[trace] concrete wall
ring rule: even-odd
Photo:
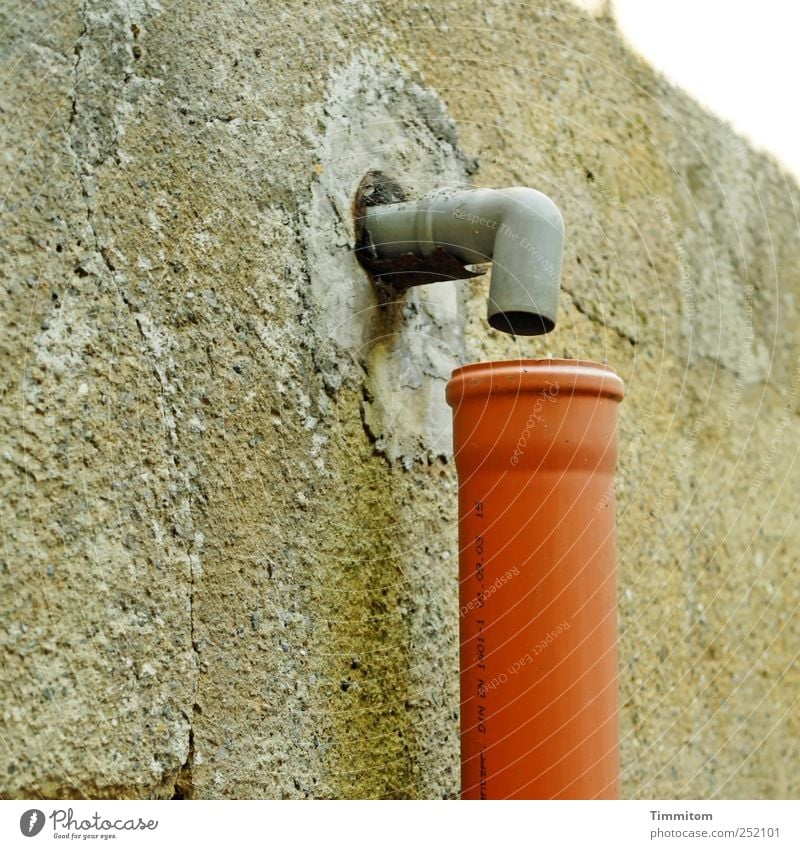
[[[3,222],[0,244],[0,441],[2,712],[0,791],[5,796],[453,797],[458,792],[456,481],[443,388],[451,367],[476,360],[555,355],[609,361],[626,380],[618,475],[623,787],[626,796],[798,796],[800,752],[797,493],[800,488],[798,190],[776,165],[663,81],[624,46],[611,21],[560,3],[258,2],[251,0],[64,0],[20,5],[0,4]],[[548,338],[515,340],[489,330],[484,321],[486,279],[416,290],[395,306],[382,305],[352,257],[350,203],[360,178],[372,167],[392,172],[413,192],[445,183],[536,186],[558,201],[568,228],[560,327]]]

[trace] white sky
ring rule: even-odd
[[[711,111],[727,120],[757,147],[769,150],[794,174],[800,176],[800,0],[612,0],[615,17],[621,30],[633,47],[672,82],[684,89]],[[576,0],[582,6],[599,5],[592,0]]]

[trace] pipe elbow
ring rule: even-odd
[[[438,190],[416,201],[373,206],[367,209],[363,218],[370,249],[376,256],[389,262],[405,257],[441,262],[442,255],[458,261],[465,277],[472,275],[462,265],[491,261],[493,265],[486,319],[493,328],[516,335],[538,335],[551,332],[556,322],[564,237],[564,221],[556,204],[544,194],[531,188],[512,187],[503,189]],[[448,278],[432,276],[427,282]],[[457,273],[448,277],[457,279]]]
[[[545,194],[535,189],[524,187],[512,187],[498,190],[490,190],[499,197],[500,215],[506,226],[498,235],[503,236],[507,234],[509,228],[516,232],[526,232],[530,239],[555,237],[563,242],[565,230],[563,217],[557,205]]]
[[[519,335],[538,335],[550,332],[556,325],[564,239],[564,221],[559,209],[547,195],[530,188],[515,187],[498,191],[500,197],[497,234],[492,255],[492,272],[487,315],[488,323],[496,329]]]

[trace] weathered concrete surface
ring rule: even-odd
[[[0,792],[7,796],[443,797],[458,793],[455,482],[441,386],[453,362],[552,354],[605,360],[627,380],[618,477],[624,793],[629,796],[794,796],[798,795],[798,527],[796,515],[800,335],[797,188],[772,161],[752,151],[628,52],[608,19],[556,4],[368,3],[263,4],[89,0],[24,6],[1,4],[3,175],[0,495],[2,506],[2,716]],[[348,200],[365,171],[389,169],[416,192],[441,182],[536,186],[557,199],[568,227],[561,325],[549,338],[514,341],[485,327],[485,281],[417,291],[397,305],[385,304],[353,262]]]

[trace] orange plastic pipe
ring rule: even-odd
[[[523,360],[470,365],[455,371],[446,391],[454,417],[454,445],[459,484],[462,799],[619,798],[614,476],[617,448],[617,415],[624,384],[610,366],[575,360]]]

